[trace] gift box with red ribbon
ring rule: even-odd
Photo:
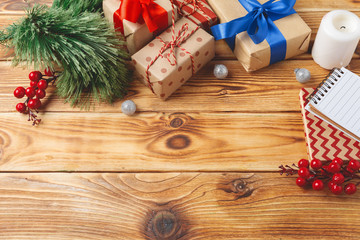
[[[128,50],[131,55],[139,50],[152,40],[155,36],[159,34],[172,24],[172,3],[168,0],[103,0],[103,9],[105,17],[113,24],[114,28],[125,36]],[[175,18],[177,20],[177,11],[175,11]]]
[[[216,15],[213,11],[210,6],[207,2],[206,0],[172,0],[175,5],[177,6],[179,14],[180,15],[188,18],[196,24],[206,30],[210,30],[210,27],[217,23],[218,19]]]
[[[213,36],[202,29],[187,18],[181,18],[174,26],[169,28],[158,37],[153,40],[149,44],[132,56],[133,63],[135,67],[138,78],[147,86],[152,90],[155,95],[164,100],[167,98],[213,58],[215,55],[215,42]]]

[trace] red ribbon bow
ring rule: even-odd
[[[150,32],[160,31],[166,29],[168,25],[168,14],[166,10],[152,0],[122,0],[119,9],[115,11],[113,16],[114,24],[115,29],[119,31],[124,34],[123,20],[127,20],[134,23],[138,22],[141,23],[145,22]]]

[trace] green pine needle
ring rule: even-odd
[[[102,0],[54,0],[52,6],[54,8],[61,8],[65,10],[69,10],[68,9],[72,10],[73,14],[76,15],[86,11],[91,12],[96,12],[101,11],[102,7]]]
[[[37,5],[27,11],[27,16],[0,33],[0,42],[15,48],[15,54],[13,61],[14,65],[25,64],[29,66],[33,66],[37,69],[42,69],[48,66],[52,69],[60,66],[63,71],[57,82],[57,93],[73,105],[88,106],[89,100],[93,96],[96,100],[112,102],[116,98],[123,97],[129,84],[129,76],[125,61],[128,57],[124,47],[124,42],[120,41],[118,35],[110,27],[109,23],[98,12],[92,13],[87,11],[78,13],[68,6],[70,1],[62,0],[55,0],[54,6],[50,8]],[[85,10],[78,4],[75,9]],[[67,9],[59,8],[60,5],[66,6]],[[95,0],[91,2],[100,2]]]

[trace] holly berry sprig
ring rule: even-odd
[[[325,182],[327,184],[329,189],[333,194],[339,195],[344,192],[349,195],[353,194],[357,191],[357,187],[360,183],[360,181],[356,183],[352,182],[355,179],[360,179],[360,176],[356,174],[359,173],[360,166],[360,162],[356,160],[352,160],[344,162],[341,158],[335,158],[334,160],[330,161],[323,162],[317,159],[313,159],[309,165],[309,161],[305,159],[298,160],[298,165],[293,164],[292,166],[287,165],[283,166],[284,165],[279,166],[281,176],[282,174],[291,175],[298,174],[299,177],[296,180],[296,184],[300,187],[312,186],[313,189],[319,191],[324,189]]]
[[[22,103],[18,103],[16,106],[16,110],[21,113],[28,113],[29,115],[28,121],[32,121],[33,125],[37,125],[42,121],[37,117],[38,109],[42,106],[41,99],[45,98],[46,94],[46,90],[50,82],[53,84],[60,75],[56,75],[57,72],[53,72],[48,68],[46,68],[43,75],[40,71],[33,71],[29,73],[30,87],[26,88],[22,87],[23,86],[17,87],[14,91],[14,97],[21,99],[26,95],[27,99]]]

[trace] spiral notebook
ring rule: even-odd
[[[309,96],[309,102],[304,108],[316,116],[332,125],[354,139],[360,142],[360,77],[345,68],[334,69],[324,80],[319,86],[314,93]]]
[[[305,106],[307,105],[308,101],[308,97],[314,92],[315,88],[302,88],[299,93],[301,111],[303,119],[304,127],[305,139],[309,160],[318,159],[322,161],[333,160],[336,156],[344,160],[360,160],[360,143],[354,139],[350,137],[343,132],[317,117],[308,111],[305,110]]]

